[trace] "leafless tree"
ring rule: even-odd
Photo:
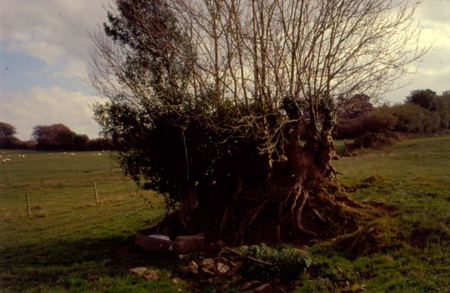
[[[420,28],[412,19],[415,7],[406,2],[399,3],[383,0],[167,0],[162,2],[177,20],[176,25],[190,46],[177,46],[169,41],[163,43],[160,49],[165,58],[174,58],[189,65],[189,78],[180,83],[177,75],[172,75],[170,67],[164,68],[171,90],[183,91],[185,99],[203,99],[206,95],[210,99],[208,123],[229,133],[229,137],[246,135],[249,129],[257,130],[261,158],[267,169],[268,179],[273,172],[274,162],[284,162],[289,165],[293,175],[292,187],[280,206],[280,217],[287,205],[299,229],[306,233],[315,234],[302,226],[302,214],[313,187],[326,180],[336,180],[336,171],[330,162],[337,157],[332,137],[336,121],[336,112],[346,100],[359,93],[378,98],[396,87],[403,77],[411,73],[410,64],[425,54],[428,49],[419,47]],[[174,100],[151,99],[143,81],[120,78],[124,73],[122,63],[131,52],[129,46],[120,46],[107,42],[99,35],[94,37],[98,55],[94,55],[94,66],[99,70],[92,82],[103,96],[129,98],[135,104],[137,93],[152,103],[172,107],[177,104]],[[225,124],[214,117],[214,113],[221,108],[226,108],[232,113]],[[148,20],[136,13],[136,25],[144,29],[149,26]],[[119,78],[114,81],[110,78],[111,74]],[[152,37],[152,27],[147,37]],[[120,2],[139,3],[130,0]]]
[[[308,187],[336,175],[330,161],[336,156],[332,138],[336,111],[342,102],[356,94],[363,93],[373,97],[378,97],[393,89],[401,78],[410,73],[410,63],[422,56],[427,50],[418,46],[420,30],[412,20],[414,9],[406,2],[396,5],[392,1],[378,0],[314,0],[169,0],[170,5],[180,18],[181,26],[196,50],[196,59],[193,87],[197,92],[212,84],[217,97],[218,106],[229,103],[234,110],[239,112],[241,120],[261,130],[265,143],[260,146],[261,152],[265,153],[270,167],[274,152],[279,152],[277,158],[289,160],[296,181],[288,197],[292,197],[298,226],[302,229],[301,221],[302,210],[308,198]],[[268,123],[269,116],[281,114],[275,125]]]

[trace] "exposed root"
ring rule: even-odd
[[[222,235],[222,233],[227,217],[228,212],[235,200],[237,196],[241,193],[243,185],[243,182],[241,178],[238,179],[238,184],[237,189],[234,195],[233,194],[233,199],[232,201],[226,209],[222,218],[220,230],[220,235]]]
[[[291,207],[291,209],[292,217],[295,218],[295,214],[294,214],[297,203],[299,198],[302,193],[302,186],[298,183],[294,185],[290,192],[288,197],[292,196],[291,195],[291,194],[295,194],[294,201]]]
[[[337,195],[335,196],[336,200],[345,204],[352,207],[363,208],[364,208],[364,206],[356,202],[351,199],[350,199],[349,195],[345,194],[341,194],[343,195]]]
[[[271,199],[266,200],[260,207],[259,207],[257,211],[254,215],[249,223],[249,226],[252,225],[252,224],[256,217],[260,212],[264,206],[264,205],[268,203]]]
[[[303,190],[302,195],[303,193],[303,197],[302,202],[300,206],[297,211],[296,220],[297,226],[301,232],[305,233],[306,234],[311,235],[315,237],[317,237],[319,236],[315,233],[304,228],[301,222],[303,210],[309,197],[309,193],[305,190]]]
[[[321,221],[323,222],[321,223],[327,223],[327,220],[323,218],[320,214],[316,209],[312,209],[314,213],[319,219]]]
[[[335,201],[335,196],[330,194],[325,188],[321,188],[321,191],[325,193],[329,197],[331,201]]]

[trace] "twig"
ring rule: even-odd
[[[270,266],[274,266],[274,264],[257,259],[253,257],[242,254],[229,248],[225,247],[225,249],[241,257],[246,258],[255,262],[260,263],[264,265]]]
[[[266,203],[267,203],[272,199],[269,199],[267,200],[259,207],[257,211],[252,218],[249,224],[249,226],[252,225],[253,222],[256,217],[260,212]]]

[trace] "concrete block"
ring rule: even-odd
[[[195,251],[203,248],[205,243],[205,238],[204,236],[196,235],[189,235],[185,236],[179,236],[175,238],[174,245],[173,250],[174,248],[174,252],[181,253],[185,253],[191,251]]]
[[[141,247],[146,250],[153,251],[172,251],[173,249],[173,243],[170,239],[170,238],[164,235],[147,235],[137,234],[135,240],[135,244]]]
[[[176,253],[185,253],[190,251],[194,251],[200,249],[204,247],[205,240],[204,236],[194,235],[183,236],[179,236],[172,242],[168,236],[156,234],[152,235],[147,235],[137,234],[135,240],[135,244],[147,250],[152,251],[168,251]]]

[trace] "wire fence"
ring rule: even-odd
[[[54,170],[49,170],[41,171],[37,170],[25,171],[22,170],[18,171],[14,170],[12,171],[4,170],[0,171],[0,183],[6,183],[10,184],[17,183],[28,183],[43,182],[63,180],[83,180],[95,178],[107,178],[113,176],[123,176],[123,169],[119,168],[114,168],[113,167],[106,169],[96,169]]]

